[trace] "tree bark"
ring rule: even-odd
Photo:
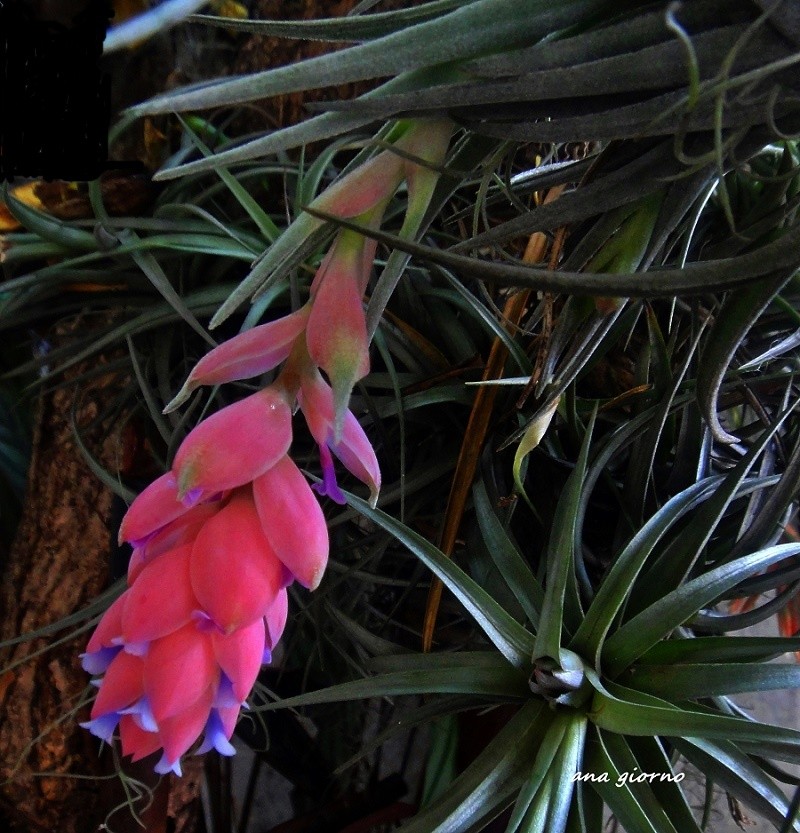
[[[119,380],[109,373],[77,386],[73,384],[42,395],[37,404],[28,490],[21,521],[4,569],[0,589],[0,640],[7,640],[44,627],[86,606],[107,585],[111,542],[110,525],[113,495],[89,469],[76,443],[69,419],[74,407],[74,419],[90,452],[108,469],[114,470],[120,458],[120,428],[101,416],[118,391]],[[75,709],[92,695],[78,657],[88,637],[86,632],[56,645],[70,630],[52,636],[23,641],[0,651],[0,798],[11,829],[35,831],[89,832],[99,822],[101,782],[91,777],[108,770],[98,754],[98,742],[77,724],[77,719],[88,719],[88,709]]]

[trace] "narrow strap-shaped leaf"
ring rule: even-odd
[[[578,713],[569,716],[564,737],[560,745],[553,770],[553,782],[551,788],[551,798],[546,827],[543,829],[549,833],[564,833],[575,787],[575,779],[583,760],[588,722],[585,715]]]
[[[644,809],[625,780],[620,778],[621,772],[609,752],[606,745],[607,735],[593,726],[587,740],[587,753],[584,765],[585,769],[580,773],[584,787],[591,786],[603,799],[614,815],[621,823],[626,831],[633,831],[637,833],[676,833],[671,824],[665,824],[661,815],[652,818]]]
[[[237,201],[256,225],[264,239],[273,244],[281,232],[264,210],[236,177],[223,166],[218,165],[213,169]],[[189,126],[185,119],[181,119],[182,126],[193,143],[201,152],[207,158],[213,155],[211,150]]]
[[[400,113],[433,112],[455,108],[533,101],[615,95],[672,89],[685,84],[685,55],[683,46],[676,40],[641,48],[634,54],[627,53],[535,71],[520,72],[511,77],[497,79],[473,78],[466,82],[429,88],[418,92],[338,102],[326,105],[340,110],[369,113],[375,118],[385,119]],[[700,33],[693,41],[695,48],[704,55],[703,74],[707,78],[717,74],[730,49],[730,44],[745,30],[741,24]],[[785,55],[786,49],[775,49],[775,39],[764,37],[762,44],[753,44],[743,60],[749,66],[762,65],[766,60],[762,49],[772,46],[776,58]],[[755,53],[761,45],[762,53]]]
[[[495,650],[486,651],[460,651],[429,653],[407,653],[385,654],[377,656],[369,661],[370,670],[380,673],[398,672],[399,671],[454,668],[472,668],[505,672],[509,670],[509,662]],[[519,675],[519,671],[515,669],[514,673]]]
[[[636,534],[615,560],[599,587],[582,623],[569,646],[571,650],[586,656],[597,657],[609,628],[630,593],[631,586],[658,542],[678,520],[708,497],[720,483],[721,477],[713,477],[701,481],[671,498]]]
[[[483,260],[411,242],[389,233],[311,210],[314,214],[421,258],[447,267],[459,274],[499,286],[512,286],[577,295],[639,297],[660,297],[711,292],[743,285],[782,270],[799,268],[800,259],[800,223],[793,226],[780,238],[742,256],[690,263],[680,268],[657,268],[645,272],[615,273],[560,272],[525,265]]]
[[[800,688],[800,666],[794,663],[773,663],[759,662],[727,663],[715,663],[638,666],[619,679],[625,685],[669,699],[687,700],[715,696],[731,695],[746,692]]]
[[[739,440],[724,428],[717,413],[719,392],[725,373],[736,351],[750,329],[773,299],[790,278],[793,269],[734,291],[726,298],[704,345],[698,366],[697,383],[698,404],[716,440],[723,443],[733,443]]]
[[[675,738],[670,740],[682,754],[712,781],[736,797],[778,828],[785,818],[789,805],[784,793],[775,783],[752,759],[737,748],[735,744],[722,740],[710,740],[699,738]]]
[[[526,777],[516,801],[506,829],[506,833],[515,833],[527,814],[531,804],[544,783],[558,752],[567,728],[567,718],[563,715],[556,715],[547,730],[536,755],[533,765]]]
[[[508,50],[471,61],[466,67],[478,76],[513,75],[523,70],[529,71],[557,66],[565,66],[583,61],[590,55],[594,59],[638,51],[644,47],[675,38],[666,26],[663,8],[646,6],[642,9],[633,9],[600,27],[593,29],[583,29],[568,33],[564,37],[516,50]],[[720,23],[720,0],[695,0],[685,5],[680,10],[680,22],[691,31],[698,32]],[[752,21],[753,15],[746,9],[733,8],[725,4],[725,20],[731,23]]]
[[[450,785],[446,794],[432,806],[426,808],[404,827],[404,833],[462,833],[470,829],[475,820],[482,818],[496,805],[499,799],[518,790],[533,760],[534,756],[552,718],[551,714],[541,701],[529,700],[459,777]]]
[[[690,833],[702,833],[687,800],[687,796],[679,785],[683,778],[677,774],[659,738],[655,737],[630,737],[625,739],[627,746],[636,758],[639,773],[661,773],[659,777],[648,783],[657,800],[667,813],[678,831]]]
[[[643,699],[643,695],[618,685],[609,684],[605,687],[591,670],[586,670],[596,690],[588,717],[599,728],[619,734],[637,736],[696,737],[758,743],[765,744],[765,754],[771,754],[776,748],[785,747],[795,755],[800,751],[800,731],[700,709],[680,708],[659,698],[648,696],[648,703],[634,701]]]
[[[629,743],[637,738],[628,738],[611,732],[603,733],[603,739],[606,749],[620,774],[614,786],[624,778],[632,794],[650,819],[665,829],[675,829],[677,833],[701,833],[692,817],[692,823],[684,828],[677,826],[672,816],[673,805],[663,803],[656,795],[651,784],[646,781],[635,781],[636,777],[641,775],[643,770]],[[645,770],[649,773],[654,772],[672,775],[671,768],[665,758],[657,770]],[[685,802],[676,802],[676,807],[685,806]],[[681,820],[686,820],[684,813]]]
[[[800,650],[800,637],[702,636],[694,638],[685,638],[665,640],[655,645],[639,657],[637,667],[652,664],[657,665],[661,664],[673,666],[678,663],[740,662],[764,662],[778,657],[784,654]]]
[[[285,20],[263,20],[236,19],[207,15],[191,15],[190,22],[216,26],[229,30],[249,32],[257,35],[320,41],[342,42],[366,40],[383,36],[407,27],[441,15],[475,0],[434,0],[419,6],[365,15],[354,15],[328,19],[291,21]]]
[[[516,669],[506,666],[505,670],[495,667],[454,666],[436,669],[428,668],[390,672],[329,687],[260,706],[264,710],[273,710],[283,708],[295,708],[308,705],[366,699],[376,697],[427,694],[470,694],[478,697],[487,696],[507,698],[511,700],[521,699],[530,693],[525,680]]]
[[[538,206],[529,212],[506,221],[453,247],[453,253],[501,243],[520,234],[528,234],[534,231],[544,231],[579,222],[590,216],[599,215],[629,204],[658,190],[663,190],[663,181],[652,176],[654,169],[666,177],[683,171],[683,167],[675,158],[671,143],[663,141],[652,147],[646,146],[634,159],[627,159],[621,164],[615,161],[616,169],[608,171],[609,162],[601,174],[599,170],[593,179],[574,190],[563,193],[558,199]]]
[[[478,479],[473,490],[477,520],[487,549],[499,571],[530,621],[534,629],[538,626],[540,612],[543,604],[544,592],[532,570],[509,537],[491,506],[484,481]]]
[[[560,142],[579,141],[582,136],[590,135],[601,141],[665,137],[675,135],[675,119],[686,113],[685,133],[700,133],[713,129],[718,108],[714,98],[703,99],[687,114],[688,92],[682,90],[656,95],[639,102],[636,96],[631,96],[633,102],[610,107],[605,100],[588,99],[582,108],[573,99],[559,106],[540,102],[455,109],[449,114],[471,129],[503,140],[525,142]],[[764,98],[755,101],[731,100],[725,105],[720,118],[721,126],[728,133],[728,145],[736,145],[750,129],[764,125]],[[775,69],[800,61],[800,55],[774,62]],[[779,116],[790,120],[793,113],[789,104],[776,109]],[[508,121],[509,110],[514,113],[514,121]],[[749,76],[745,73],[735,80],[742,81]],[[549,109],[553,114],[551,118],[543,118]]]
[[[755,442],[741,461],[726,475],[705,505],[699,510],[685,529],[659,555],[649,567],[633,600],[631,610],[636,613],[652,603],[668,589],[677,587],[690,572],[716,530],[731,502],[745,490],[746,478],[752,467],[794,408],[784,412]]]
[[[779,481],[769,493],[768,500],[759,509],[754,519],[733,547],[730,557],[735,558],[747,552],[770,535],[777,529],[781,519],[800,489],[800,440],[798,440],[782,473]]]
[[[176,313],[210,345],[213,347],[217,344],[200,323],[174,288],[160,265],[151,254],[133,248],[130,255],[142,271]],[[133,232],[124,231],[119,234],[125,241],[133,245],[137,242],[138,236]]]
[[[563,637],[564,602],[568,583],[575,580],[575,527],[578,503],[582,491],[596,413],[595,411],[586,430],[577,462],[565,485],[555,511],[551,535],[546,554],[547,572],[544,598],[537,632],[533,658],[549,657],[558,660]]]
[[[603,8],[606,4],[600,0],[565,0],[555,6],[544,0],[478,0],[439,17],[359,45],[289,65],[239,78],[221,80],[162,94],[132,109],[138,115],[172,112],[222,106],[314,88],[395,75],[420,67],[473,57],[497,49],[498,43],[507,48],[537,40],[558,29],[575,24],[582,18]]]
[[[368,503],[353,495],[348,495],[348,503],[366,517],[391,534],[434,572],[459,600],[499,651],[513,666],[527,672],[530,668],[530,658],[534,643],[534,636],[522,626],[470,577],[433,545],[403,523],[378,509],[372,509]]]
[[[741,580],[787,557],[800,552],[800,544],[786,544],[768,548],[716,568],[678,587],[631,619],[606,640],[602,654],[604,668],[612,677],[619,673],[649,648],[704,607],[717,599],[721,594],[735,586]]]
[[[25,228],[34,233],[41,239],[58,246],[71,250],[82,250],[94,252],[99,249],[98,239],[91,233],[59,220],[33,208],[18,200],[8,188],[8,182],[3,182],[1,193],[2,201],[16,220]]]

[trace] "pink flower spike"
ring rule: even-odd
[[[156,563],[152,563],[143,569],[127,593],[128,599],[122,617],[122,634],[126,643],[152,641],[175,631],[189,622],[198,604],[192,591],[190,580],[190,566],[191,544],[186,544],[161,556]]]
[[[265,535],[276,555],[303,586],[313,591],[319,585],[327,563],[329,544],[326,522],[319,504],[301,471],[287,455],[280,459],[275,465],[253,481],[253,496]]]
[[[275,598],[281,586],[282,566],[264,535],[251,493],[246,489],[234,495],[229,503],[203,527],[194,543],[190,567],[192,588],[202,608],[223,632],[228,634],[263,617]]]
[[[144,660],[144,690],[152,709],[152,713],[160,728],[165,719],[176,715],[198,700],[208,688],[216,683],[219,671],[215,661],[210,637],[197,629],[192,623],[171,634],[153,642]]]
[[[167,472],[144,489],[132,503],[122,521],[119,532],[119,543],[126,542],[139,546],[164,526],[187,512],[189,508],[179,499],[176,477],[172,472]]]
[[[165,408],[163,413],[169,413],[185,402],[196,388],[205,385],[219,384],[253,377],[264,373],[274,368],[288,357],[295,340],[305,327],[310,309],[307,305],[297,311],[278,320],[254,327],[227,340],[212,350],[196,364],[181,390]]]
[[[381,477],[376,455],[365,433],[351,411],[345,411],[341,439],[336,441],[334,437],[334,419],[333,394],[330,388],[317,371],[305,375],[298,396],[299,403],[312,435],[321,448],[327,446],[353,475],[370,487],[370,502],[374,507],[380,489]],[[323,471],[327,476],[325,456],[321,454],[323,461]],[[334,484],[326,482],[326,487]]]
[[[200,493],[202,499],[247,483],[268,469],[287,452],[291,441],[291,410],[282,392],[273,386],[260,391],[215,413],[197,425],[182,442],[174,460],[173,471],[177,479],[179,500],[192,493]]]
[[[227,636],[217,634],[212,637],[215,656],[220,667],[231,683],[235,700],[240,703],[245,700],[253,686],[259,673],[265,642],[265,624],[263,619],[258,619],[250,625],[240,629]]]

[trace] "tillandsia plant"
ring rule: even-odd
[[[406,694],[428,698],[407,715],[383,714],[390,729],[463,714],[462,737],[488,710],[505,723],[453,780],[429,791],[408,833],[478,831],[495,821],[509,831],[601,831],[608,809],[630,833],[709,829],[681,786],[687,761],[732,797],[781,830],[797,829],[796,808],[780,787],[799,783],[779,762],[800,762],[800,732],[751,719],[735,698],[742,693],[799,687],[798,665],[767,661],[800,649],[799,636],[732,636],[795,603],[800,545],[786,541],[800,481],[796,371],[799,170],[796,19],[788,3],[436,0],[416,6],[325,21],[238,21],[197,17],[193,22],[270,34],[357,42],[335,53],[268,72],[166,93],[133,109],[141,116],[227,106],[323,84],[390,80],[295,127],[239,143],[193,112],[176,122],[183,145],[155,177],[166,183],[149,218],[109,218],[98,183],[91,187],[94,221],[63,223],[7,195],[8,207],[26,229],[5,237],[4,328],[13,334],[48,317],[61,292],[64,313],[117,309],[104,331],[16,366],[15,377],[49,366],[46,381],[110,345],[127,344],[126,367],[162,473],[131,502],[119,538],[132,546],[127,587],[99,622],[82,660],[99,685],[88,728],[136,759],[161,751],[157,772],[178,772],[191,749],[232,754],[231,737],[245,700],[254,714],[291,716],[290,707]],[[279,700],[257,684],[293,610],[287,654],[320,689]],[[370,489],[367,501],[341,489],[333,458]],[[421,561],[453,592],[460,606],[425,585]],[[317,142],[314,162],[291,162],[287,150]],[[215,410],[186,432],[198,405]],[[226,337],[216,346],[202,322],[206,320]],[[412,652],[419,627],[430,654]],[[318,748],[336,732],[321,721]],[[125,497],[113,475],[94,468]]]
[[[128,567],[128,588],[106,613],[88,644],[83,667],[92,674],[102,674],[88,729],[109,743],[118,724],[122,751],[137,760],[164,748],[155,771],[181,773],[180,758],[205,731],[200,753],[213,748],[225,755],[235,754],[230,741],[239,712],[284,628],[287,615],[286,587],[296,580],[311,591],[319,585],[328,559],[328,535],[321,509],[302,473],[288,455],[292,437],[292,412],[298,404],[319,450],[324,479],[314,489],[338,503],[346,503],[334,473],[333,455],[369,487],[373,506],[382,480],[372,445],[347,405],[353,385],[369,371],[366,323],[361,301],[370,274],[376,244],[353,231],[339,231],[311,284],[309,301],[296,312],[241,333],[213,349],[196,366],[166,412],[177,408],[197,387],[259,376],[283,365],[273,384],[213,414],[195,427],[177,449],[171,469],[139,494],[122,521],[119,538],[135,548]],[[439,163],[447,149],[450,125],[398,124],[396,143],[337,182],[312,205],[339,215],[377,223],[402,180],[408,182],[410,223],[418,225],[436,180],[396,152],[417,150],[427,164]],[[310,234],[320,222],[305,214],[281,239],[282,243],[297,227]]]

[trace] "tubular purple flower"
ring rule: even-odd
[[[337,442],[334,430],[334,410],[333,393],[318,371],[310,370],[302,376],[298,400],[312,435],[319,445],[324,477],[323,482],[324,493],[330,496],[340,495],[328,450],[334,454],[350,472],[370,488],[370,503],[375,506],[380,488],[381,476],[375,452],[365,433],[351,411],[347,410],[344,417],[341,437]]]

